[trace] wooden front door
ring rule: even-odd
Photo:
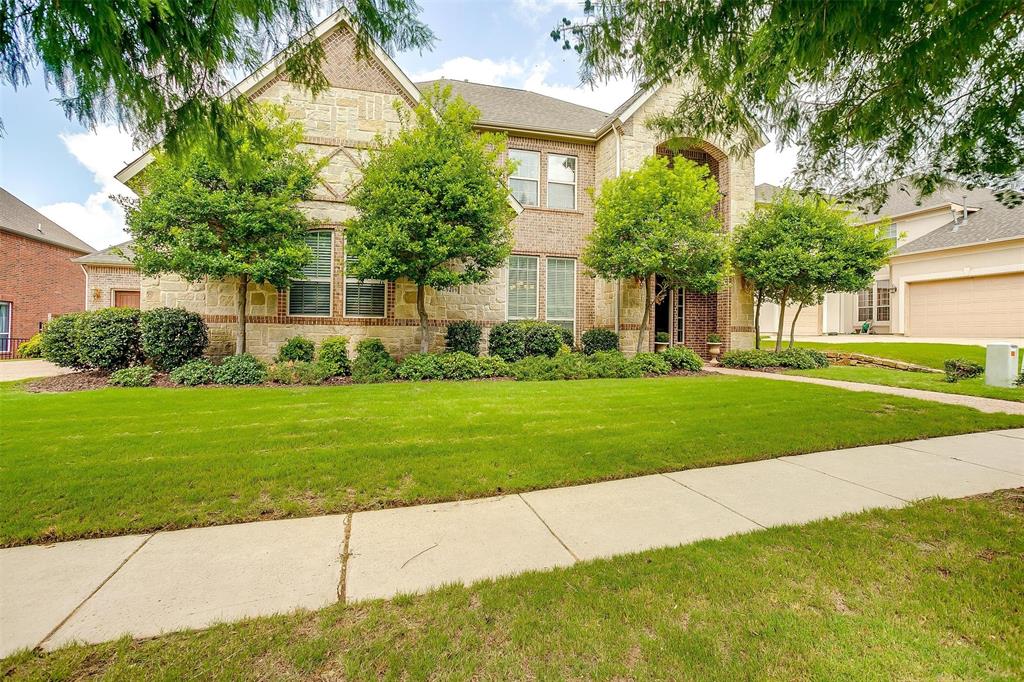
[[[136,290],[119,290],[114,292],[114,306],[119,307],[140,308],[140,291]]]

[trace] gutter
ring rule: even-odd
[[[894,253],[889,256],[890,261],[894,258],[917,256],[918,255],[935,253],[943,251],[950,251],[963,248],[982,246],[993,244],[1001,244],[1020,240],[1024,240],[1024,234],[1014,236],[995,239],[984,241],[979,241],[920,250],[903,253]]]

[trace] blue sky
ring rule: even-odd
[[[46,88],[40,73],[33,74],[31,86],[14,91],[5,86],[0,91],[0,112],[7,132],[0,142],[0,185],[99,249],[123,240],[123,214],[108,195],[128,192],[112,175],[137,155],[129,131],[119,130],[114,122],[89,131],[66,117],[54,101],[56,91]],[[632,83],[612,82],[595,89],[578,87],[576,53],[564,51],[549,38],[550,29],[564,16],[574,17],[581,12],[578,0],[422,0],[423,18],[439,38],[433,50],[424,54],[406,53],[395,55],[396,62],[414,80],[448,77],[528,89],[608,111],[632,94]],[[792,156],[769,147],[760,151],[756,160],[757,182],[782,182],[792,166]]]

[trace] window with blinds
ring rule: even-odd
[[[549,208],[564,209],[576,209],[576,170],[577,158],[572,156],[549,154],[547,172],[547,204]]]
[[[546,259],[546,320],[565,328],[575,335],[575,272],[576,260],[567,258],[552,258]]]
[[[361,280],[346,276],[345,280],[344,303],[344,313],[346,317],[357,317],[380,318],[385,317],[386,297],[386,282],[379,280]],[[346,257],[346,268],[355,260],[351,257]]]
[[[508,298],[507,319],[512,320],[537,319],[538,302],[538,258],[534,256],[511,255],[508,261]]]
[[[317,316],[331,316],[331,303],[333,256],[333,232],[328,229],[308,232],[304,239],[314,255],[312,259],[302,270],[302,279],[292,280],[289,290],[288,303],[288,315]]]

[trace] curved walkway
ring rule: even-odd
[[[1024,428],[800,455],[476,500],[328,516],[261,522],[12,548],[0,550],[0,657],[24,647],[52,648],[71,641],[100,642],[126,634],[142,638],[176,630],[207,627],[219,622],[428,590],[446,583],[462,583],[573,564],[580,561],[799,523],[880,507],[898,507],[929,496],[959,497],[1024,486]]]
[[[981,397],[863,383],[763,372],[716,367],[705,367],[706,370],[728,375],[823,385],[858,392],[872,392],[920,399],[973,408],[986,413],[1003,413],[1024,415],[1024,403]]]

